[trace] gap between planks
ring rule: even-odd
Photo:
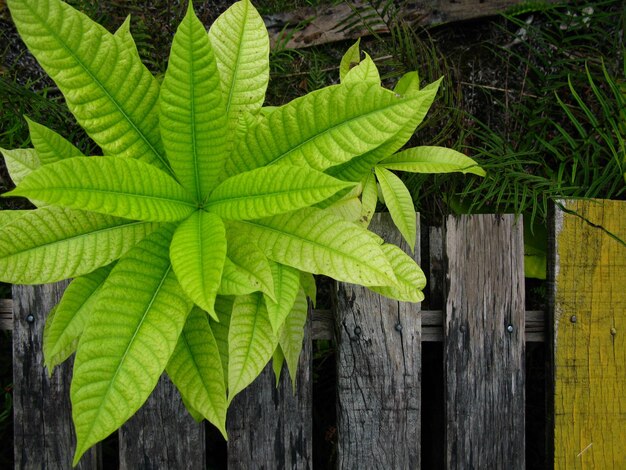
[[[427,342],[439,342],[443,341],[443,312],[440,310],[432,311],[419,311],[422,318],[422,341]],[[313,310],[313,339],[324,340],[334,340],[333,314],[330,309]],[[526,311],[526,319],[525,338],[527,342],[545,342],[545,312],[538,310]],[[0,330],[12,330],[13,326],[12,321],[12,299],[0,299]]]

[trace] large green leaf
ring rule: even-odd
[[[306,165],[321,171],[333,166],[342,164],[356,156],[373,150],[393,137],[411,121],[421,97],[400,98],[392,92],[379,86],[365,83],[350,83],[344,85],[330,86],[296,99],[277,109],[250,129],[226,166],[227,172],[231,175],[276,162],[299,165]]]
[[[4,158],[7,170],[14,184],[18,184],[29,174],[37,169],[41,166],[41,161],[36,150],[32,148],[8,150],[0,148],[0,152]]]
[[[278,342],[277,337],[273,334],[262,294],[256,293],[248,295],[237,297],[234,303],[230,321],[228,342],[229,346],[228,379],[228,402],[230,403],[234,397],[254,380],[261,372],[272,356]]]
[[[8,0],[7,4],[21,37],[47,73],[56,83],[63,94],[70,110],[90,136],[103,150],[106,155],[126,156],[141,159],[167,169],[169,165],[164,157],[158,129],[158,83],[132,50],[125,43],[122,35],[115,36],[80,12],[58,0],[41,1],[35,0]]]
[[[183,219],[196,210],[196,205],[189,193],[167,174],[144,162],[116,157],[77,157],[63,160],[43,166],[26,177],[16,189],[6,195],[27,197],[66,207],[81,209],[133,219],[152,221],[173,221]]]
[[[448,148],[433,146],[421,146],[408,149],[397,153],[383,160],[379,165],[385,168],[395,170],[417,173],[447,173],[452,172],[471,173],[480,176],[485,176],[485,171],[472,159],[457,151]]]
[[[173,352],[192,305],[178,284],[169,260],[169,246],[172,235],[171,227],[163,227],[140,242],[117,263],[99,294],[99,300],[81,338],[76,355],[71,389],[72,413],[77,439],[74,466],[87,449],[117,429],[139,409],[155,387]]]
[[[297,373],[299,358],[303,347],[304,333],[304,328],[307,320],[308,312],[308,305],[304,291],[301,287],[297,293],[294,303],[289,313],[286,318],[279,335],[279,344],[288,367],[294,390],[295,391]]]
[[[283,213],[310,206],[327,198],[340,190],[353,185],[336,179],[315,170],[302,166],[280,165],[267,166],[233,176],[219,185],[211,195],[206,205],[206,209],[217,214],[226,219],[237,220],[245,220],[261,218]]]
[[[65,291],[61,300],[55,309],[54,314],[48,316],[43,337],[43,344],[44,364],[52,375],[53,368],[61,363],[75,352],[80,337],[89,318],[93,311],[98,300],[98,294],[112,269],[113,263],[86,275],[74,279]]]
[[[228,127],[230,134],[234,131],[241,116],[250,112],[257,112],[263,104],[265,93],[269,80],[269,38],[263,20],[249,0],[243,0],[235,3],[214,22],[209,31],[209,36],[217,61],[227,113]]]
[[[376,166],[375,173],[379,183],[384,200],[394,223],[408,244],[412,252],[415,248],[416,240],[416,213],[411,194],[400,178],[387,169]]]
[[[177,227],[170,249],[171,260],[175,273],[188,296],[199,306],[208,312],[215,318],[214,304],[220,283],[227,250],[227,245],[225,229],[221,219],[217,215],[201,211],[197,211]]]
[[[19,284],[33,284],[48,283],[86,274],[119,258],[134,245],[157,227],[155,223],[137,222],[88,212],[51,207],[47,207],[25,213],[0,229],[0,281]]]
[[[366,153],[335,167],[328,169],[327,173],[340,179],[348,181],[359,181],[370,172],[372,168],[380,161],[398,150],[409,140],[414,133],[417,126],[422,122],[431,106],[436,96],[441,79],[428,85],[418,92],[406,94],[406,98],[412,99],[412,104],[411,108],[406,110],[404,125],[396,132],[386,140]]]
[[[197,201],[202,201],[214,187],[217,180],[221,173],[228,150],[226,111],[222,98],[221,84],[215,60],[206,30],[193,11],[192,2],[189,2],[187,12],[174,37],[167,70],[161,87],[160,102],[160,124],[161,134],[169,162],[182,185],[195,195]]]
[[[83,156],[85,155],[62,136],[45,126],[26,118],[29,128],[31,140],[36,150],[42,165],[55,162],[67,158]]]
[[[277,334],[291,311],[300,287],[300,275],[299,271],[291,267],[273,262],[271,264],[272,274],[274,279],[275,293],[276,301],[266,296],[265,301],[268,313],[269,320],[274,334]]]
[[[317,297],[317,289],[315,277],[310,273],[304,272],[300,272],[300,283],[306,295],[310,298],[314,307],[316,305]]]
[[[398,300],[408,302],[421,302],[424,298],[422,290],[426,284],[426,279],[423,272],[413,259],[397,246],[392,244],[384,244],[382,248],[393,267],[398,283],[394,286],[379,286],[369,287],[369,289],[387,297]]]
[[[222,434],[226,439],[226,408],[227,408],[225,379],[218,347],[205,312],[196,307],[191,312],[188,317],[175,349],[166,368],[167,373],[184,398],[186,406],[198,412],[219,429]]]
[[[270,259],[311,273],[328,275],[338,280],[366,285],[386,285],[395,283],[394,274],[376,239],[367,231],[330,213],[314,208],[307,208],[298,211],[255,221],[241,222],[229,222],[233,230],[239,230],[254,240]]]

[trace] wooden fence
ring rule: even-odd
[[[435,466],[447,468],[525,468],[525,435],[544,429],[527,430],[525,420],[525,350],[533,342],[545,342],[550,361],[545,422],[548,439],[547,465],[560,469],[626,468],[626,247],[615,238],[626,239],[626,201],[565,202],[555,211],[552,228],[547,311],[525,311],[522,228],[515,216],[479,215],[447,218],[443,228],[430,228],[418,238],[429,240],[428,249],[415,249],[416,260],[424,252],[432,296],[428,309],[384,299],[360,287],[344,284],[335,287],[333,308],[313,311],[300,364],[297,393],[292,395],[290,382],[284,373],[277,388],[269,366],[258,380],[234,400],[228,418],[227,468],[239,469],[304,469],[314,467],[312,413],[319,408],[336,408],[336,424],[329,439],[336,443],[335,466],[342,469],[404,469],[433,468],[433,461],[422,444],[441,440],[441,461]],[[13,287],[15,469],[70,468],[74,442],[68,396],[71,364],[65,364],[49,379],[43,367],[41,343],[45,314],[61,295],[64,284],[33,287]],[[214,456],[220,446],[205,434],[211,429],[193,421],[186,413],[171,383],[163,378],[144,407],[117,433],[117,454],[121,469],[189,469],[220,468]],[[312,395],[312,339],[332,339],[336,352],[335,392],[324,402]],[[432,381],[423,373],[434,368],[424,357],[428,343],[442,345],[441,422],[431,422]],[[84,456],[78,469],[103,468],[99,446]],[[380,217],[374,226],[388,241],[399,242],[399,237]],[[443,298],[437,306],[437,291]]]

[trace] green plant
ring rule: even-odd
[[[361,60],[357,44],[341,63],[342,84],[327,87],[277,107],[262,107],[269,74],[269,40],[262,20],[248,0],[235,3],[206,31],[190,6],[173,39],[168,68],[161,83],[142,65],[127,21],[113,34],[61,1],[9,0],[8,5],[22,38],[65,97],[69,109],[105,156],[88,156],[49,128],[29,120],[32,149],[2,150],[10,175],[18,187],[6,195],[27,197],[38,209],[0,212],[0,281],[33,285],[74,277],[58,306],[49,314],[44,335],[44,358],[49,371],[76,352],[70,396],[77,439],[75,465],[86,450],[118,428],[142,406],[165,370],[179,390],[192,417],[210,420],[225,435],[226,410],[233,397],[254,380],[273,356],[278,374],[284,361],[294,378],[307,312],[307,296],[315,299],[314,273],[321,273],[405,301],[420,302],[425,281],[422,271],[405,253],[354,222],[356,213],[367,221],[376,190],[372,185],[373,167],[394,218],[409,241],[415,241],[407,220],[416,213],[403,199],[406,192],[389,170],[482,172],[471,159],[443,148],[411,149],[395,153],[408,140],[435,98],[438,83],[420,89],[416,74],[406,74],[393,92],[382,87],[371,58]]]

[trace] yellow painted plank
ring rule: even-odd
[[[555,363],[555,405],[554,456],[555,469],[626,469],[626,247],[607,234],[606,230],[626,241],[626,201],[565,201],[566,212],[557,210],[554,331]]]

